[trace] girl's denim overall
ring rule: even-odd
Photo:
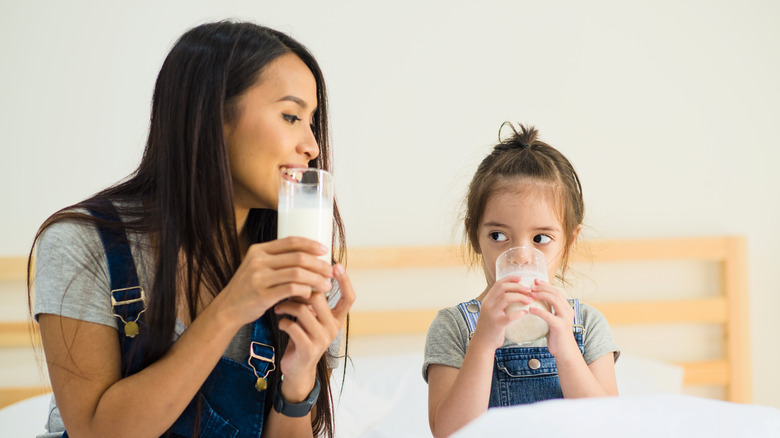
[[[510,406],[563,397],[561,390],[556,363],[553,356],[546,347],[501,347],[496,350],[489,403],[489,407]],[[466,321],[471,336],[474,332],[481,308],[481,304],[477,299],[457,305]],[[581,352],[585,351],[583,337],[582,314],[579,300],[568,300],[576,312],[573,329],[574,335]]]
[[[275,359],[268,322],[263,317],[252,323],[251,343],[246,362],[237,362],[226,357],[222,357],[202,386],[200,391],[170,429],[172,437],[189,437],[194,435],[198,404],[201,404],[198,432],[199,437],[260,437],[264,420],[266,391],[256,389],[259,378],[267,378],[268,374],[275,369]],[[143,347],[149,336],[148,329],[142,318],[146,308],[144,292],[140,286],[125,231],[98,227],[106,254],[111,278],[112,298],[112,308],[118,323],[120,343],[122,351],[122,374],[124,378],[141,370],[142,354],[130,354],[143,351]],[[139,328],[137,336],[130,337],[125,332],[127,324],[132,320]],[[90,211],[94,216],[112,221],[120,221],[115,211],[111,214],[105,215]],[[191,359],[199,360],[196,353]],[[143,422],[144,418],[138,418],[138,422]],[[62,437],[68,436],[66,431]]]

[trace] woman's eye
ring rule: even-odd
[[[501,232],[491,232],[489,235],[491,239],[498,242],[502,242],[507,240],[507,236],[503,233]]]
[[[552,240],[550,236],[541,234],[534,236],[534,242],[538,244],[546,244],[550,242]]]
[[[283,114],[284,119],[288,122],[292,124],[296,122],[301,120],[298,116],[290,114]]]

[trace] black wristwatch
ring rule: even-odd
[[[281,393],[281,389],[282,379],[279,380],[274,396],[273,404],[274,410],[283,415],[290,417],[301,417],[305,416],[310,412],[317,400],[321,387],[319,380],[315,378],[315,383],[314,387],[306,399],[299,403],[290,403],[285,400]]]

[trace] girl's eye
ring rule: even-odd
[[[497,232],[491,232],[489,235],[491,239],[498,242],[502,242],[507,240],[507,236],[504,233],[495,231]]]
[[[550,236],[542,234],[541,234],[534,236],[534,242],[538,244],[546,244],[550,242],[552,240]]]
[[[283,116],[285,120],[291,124],[301,120],[298,116],[290,114],[284,114],[283,112]]]

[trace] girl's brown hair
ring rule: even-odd
[[[564,246],[559,277],[563,279],[567,266],[569,251],[578,226],[582,224],[584,216],[584,203],[580,181],[573,166],[566,157],[553,147],[538,139],[538,131],[532,126],[527,127],[518,123],[519,131],[509,122],[504,122],[499,129],[499,143],[495,145],[492,151],[480,164],[469,185],[464,204],[464,231],[467,242],[469,259],[473,265],[477,265],[481,252],[478,237],[479,226],[489,197],[499,190],[506,189],[509,184],[515,185],[519,180],[537,183],[550,189],[551,197],[558,209],[566,241]],[[502,141],[501,132],[506,125],[514,133]]]

